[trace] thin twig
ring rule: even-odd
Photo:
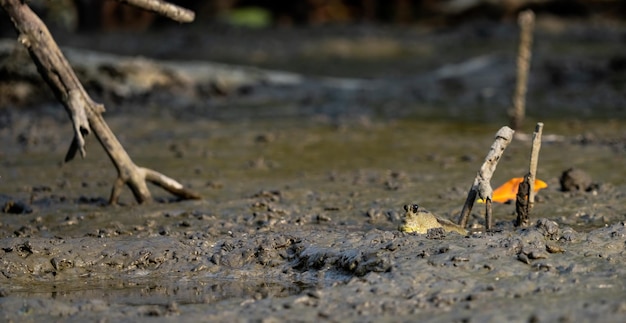
[[[473,205],[477,197],[485,200],[489,205],[492,198],[492,189],[490,183],[491,178],[504,151],[512,139],[515,131],[510,128],[505,126],[498,131],[495,136],[495,140],[490,149],[470,189],[466,200],[460,215],[458,222],[461,227],[466,227],[469,215],[473,207]],[[490,219],[486,219],[486,225],[491,229]],[[491,213],[485,215],[490,217]]]
[[[533,137],[529,167],[529,172],[524,176],[524,181],[519,184],[516,199],[516,207],[517,219],[515,223],[516,226],[527,226],[530,222],[530,213],[534,205],[535,191],[534,187],[535,183],[538,162],[538,158],[541,145],[541,140],[543,125],[540,121],[536,126]]]
[[[187,23],[192,22],[195,18],[195,13],[192,11],[170,3],[164,1],[158,0],[117,0],[120,2],[125,3],[150,11],[154,12],[171,19],[183,23]]]
[[[520,38],[517,61],[517,81],[513,101],[513,110],[511,113],[511,127],[515,130],[521,129],[525,115],[525,99],[527,90],[528,74],[530,67],[530,61],[532,53],[531,48],[532,47],[534,22],[535,18],[534,13],[530,10],[525,10],[520,13],[518,17],[518,23],[520,26]]]
[[[529,211],[533,209],[535,197],[535,192],[534,188],[537,170],[538,163],[539,153],[541,146],[542,137],[543,123],[539,122],[536,126],[533,136],[532,147],[530,159],[529,172],[530,176],[529,177],[530,190],[529,195]]]

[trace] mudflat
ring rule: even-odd
[[[28,108],[9,106],[0,110],[0,258],[0,317],[7,321],[68,320],[143,321],[157,317],[164,321],[534,321],[621,322],[626,314],[626,148],[623,52],[624,26],[545,21],[539,22],[529,90],[527,132],[540,120],[546,125],[537,176],[549,185],[538,193],[529,228],[514,228],[514,204],[494,204],[494,231],[485,233],[482,205],[474,205],[466,235],[440,230],[423,234],[398,232],[406,204],[418,204],[440,216],[454,221],[497,130],[508,122],[506,113],[513,87],[516,29],[512,24],[479,24],[445,31],[354,28],[267,32],[198,33],[187,37],[198,42],[198,50],[156,51],[170,33],[148,35],[144,49],[177,60],[217,60],[230,49],[230,63],[289,71],[306,77],[298,84],[252,83],[235,92],[188,97],[152,94],[120,100],[103,94],[107,109],[106,120],[136,162],[163,172],[204,196],[198,201],[177,201],[152,186],[156,202],[138,206],[127,191],[118,206],[105,205],[116,172],[94,139],[89,137],[87,158],[60,165],[73,133],[63,109],[52,101]],[[530,149],[529,141],[513,140],[493,177],[493,187],[526,173]],[[363,45],[369,40],[392,46],[373,57],[349,57],[338,44]],[[558,179],[571,166],[587,173],[585,188],[564,192]],[[142,54],[124,34],[91,43],[93,51],[117,38],[117,54]],[[76,37],[62,41],[66,46],[89,47],[89,38]],[[253,55],[243,55],[264,38],[274,43]]]

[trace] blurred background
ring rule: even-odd
[[[255,0],[171,1],[196,12],[196,20],[190,24],[182,24],[113,0],[33,0],[28,3],[44,20],[61,46],[118,55],[181,62],[216,62],[299,74],[283,75],[248,70],[224,71],[215,66],[211,67],[217,76],[209,80],[196,78],[199,67],[170,67],[159,75],[163,80],[133,93],[136,83],[147,84],[155,79],[145,66],[129,68],[120,56],[105,64],[89,61],[89,56],[64,49],[89,92],[112,109],[120,105],[154,100],[161,103],[168,92],[176,101],[175,106],[192,107],[211,117],[224,117],[220,113],[233,110],[233,100],[243,99],[256,107],[261,103],[267,107],[255,111],[268,111],[286,101],[291,106],[288,115],[361,115],[387,117],[426,117],[499,122],[506,119],[515,83],[515,66],[519,36],[517,16],[521,10],[532,9],[537,17],[528,95],[529,114],[539,118],[557,117],[598,118],[626,117],[626,0],[333,0]],[[20,105],[35,103],[36,93],[42,87],[35,70],[25,76],[24,63],[9,51],[0,56],[0,73],[4,79],[24,80],[33,85],[29,91],[16,91],[13,83],[0,82],[0,103]],[[16,34],[4,12],[0,12],[1,36],[14,43]],[[286,76],[297,79],[302,75],[308,76],[286,92],[283,83],[275,81]],[[310,77],[342,78],[337,82],[315,82]]]
[[[197,15],[196,23],[216,23],[260,28],[274,26],[285,26],[364,23],[399,24],[453,25],[474,19],[486,19],[498,21],[515,19],[518,12],[527,9],[532,9],[535,13],[571,18],[589,18],[624,19],[626,15],[626,1],[618,0],[505,0],[501,1],[487,0],[304,0],[300,1],[282,0],[217,0],[209,1],[175,0],[171,2],[195,11]],[[29,2],[45,19],[53,27],[79,32],[117,30],[144,30],[150,27],[167,25],[176,23],[114,0],[60,0],[56,1],[34,0]],[[8,22],[3,18],[3,25]],[[2,28],[4,34],[7,28]]]

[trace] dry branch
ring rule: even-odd
[[[533,38],[534,18],[534,13],[530,10],[525,10],[518,15],[518,22],[520,26],[520,38],[517,61],[517,81],[513,101],[513,111],[511,111],[511,127],[515,130],[521,129],[525,115],[525,99],[527,90],[528,76],[530,65],[530,61],[532,53],[531,50]]]
[[[181,184],[155,171],[140,167],[134,164],[101,115],[104,111],[104,107],[91,99],[76,76],[69,63],[61,52],[46,26],[39,18],[26,4],[19,0],[0,0],[0,4],[11,18],[19,35],[18,39],[20,43],[26,47],[40,74],[52,90],[57,98],[64,106],[72,122],[74,130],[74,136],[65,160],[70,161],[78,151],[85,156],[85,136],[93,132],[103,147],[118,171],[118,177],[113,187],[109,203],[117,203],[122,187],[126,184],[130,188],[137,202],[141,203],[151,200],[151,195],[145,181],[149,181],[161,187],[180,198],[189,199],[199,198],[198,195],[185,189]]]
[[[529,197],[529,210],[532,210],[534,203],[536,193],[534,189],[538,163],[539,153],[541,146],[542,137],[543,123],[539,122],[536,126],[533,136],[532,146],[530,159],[529,172],[530,176],[529,177],[530,188]]]
[[[534,188],[537,170],[538,160],[541,143],[541,139],[543,127],[543,123],[539,122],[536,126],[533,136],[529,166],[529,172],[524,177],[524,181],[519,184],[518,191],[516,198],[516,208],[517,218],[515,224],[517,226],[527,226],[529,223],[530,212],[534,205],[534,201],[536,192]]]
[[[192,22],[195,18],[195,13],[192,11],[161,0],[117,0],[120,2],[125,3],[150,11],[154,12],[178,22],[185,23]]]
[[[466,200],[460,215],[458,222],[461,227],[466,227],[469,216],[477,197],[486,200],[486,223],[485,225],[487,230],[491,230],[491,202],[493,190],[490,184],[491,178],[504,151],[513,138],[514,130],[505,126],[498,131],[495,136],[495,140],[490,149],[470,189]]]

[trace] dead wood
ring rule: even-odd
[[[187,190],[178,182],[155,171],[135,165],[102,117],[104,110],[103,105],[94,102],[86,92],[67,60],[61,52],[46,26],[32,10],[26,4],[19,0],[0,0],[0,4],[10,17],[19,35],[18,42],[26,47],[40,74],[67,111],[74,129],[74,136],[65,158],[66,162],[72,160],[79,151],[82,157],[86,155],[85,144],[85,136],[93,132],[118,171],[118,177],[113,186],[109,202],[116,203],[124,185],[128,186],[132,192],[137,202],[142,203],[151,200],[151,196],[146,180],[183,199],[191,199],[200,198],[197,194]]]
[[[530,172],[524,176],[524,180],[518,185],[518,192],[516,195],[516,210],[517,218],[515,224],[517,226],[527,226],[529,223],[529,198],[531,190],[530,177]]]
[[[518,17],[518,23],[520,27],[520,37],[517,61],[517,76],[515,92],[513,98],[513,109],[511,112],[511,127],[515,130],[521,129],[525,115],[525,104],[529,71],[530,67],[530,61],[532,53],[531,49],[532,47],[534,23],[535,17],[533,11],[529,10],[525,10],[520,13]]]
[[[120,2],[125,3],[150,11],[152,11],[161,15],[169,18],[176,21],[184,23],[192,22],[195,18],[195,13],[192,11],[161,0],[117,0]]]
[[[533,136],[530,160],[529,165],[529,183],[530,187],[529,198],[529,210],[532,210],[534,203],[536,193],[534,189],[535,181],[537,172],[539,153],[541,146],[542,137],[543,123],[539,122],[536,126]]]
[[[461,227],[466,227],[469,215],[472,209],[477,197],[485,200],[486,204],[486,221],[485,225],[487,230],[490,230],[492,226],[491,206],[491,202],[493,190],[490,184],[491,179],[499,161],[504,151],[513,138],[514,130],[505,126],[500,129],[496,134],[494,143],[492,144],[483,164],[480,169],[470,189],[459,218],[458,222]]]
[[[517,218],[515,224],[517,226],[527,226],[530,222],[530,213],[534,205],[535,195],[536,193],[534,188],[537,170],[539,153],[541,145],[541,139],[543,127],[543,123],[539,122],[536,126],[533,136],[529,166],[529,172],[524,177],[524,181],[519,184],[518,191],[516,198],[516,208]]]

